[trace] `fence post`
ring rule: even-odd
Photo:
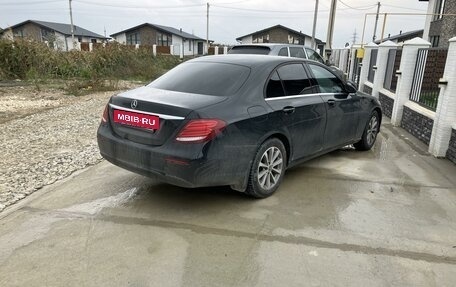
[[[174,45],[170,45],[169,48],[170,46],[170,55],[174,55]]]
[[[370,59],[372,49],[377,47],[378,46],[374,43],[372,42],[364,46],[364,55],[361,66],[361,70],[359,78],[359,89],[360,91],[364,91],[364,84],[367,80],[368,76]]]
[[[350,54],[349,75],[349,79],[351,79],[352,81],[354,73],[358,73],[357,72],[358,67],[355,66],[356,62],[357,48],[360,48],[356,45],[351,46]]]
[[[180,46],[180,54],[179,52],[180,59],[183,59],[184,53],[184,43],[186,42],[182,42],[182,44]]]
[[[229,47],[225,46],[223,48],[223,54],[227,54],[228,52],[228,48]]]
[[[214,46],[214,55],[218,55],[218,51],[219,52],[218,46]]]
[[[89,44],[89,51],[92,52],[93,50],[93,44],[91,41]]]
[[[139,49],[139,44],[135,44],[135,49]]]
[[[383,88],[388,61],[388,57],[390,49],[397,49],[398,45],[391,41],[387,41],[382,43],[378,47],[378,52],[377,56],[376,67],[377,67],[375,72],[372,92],[372,96],[379,98],[379,91]]]
[[[444,157],[448,149],[450,139],[452,131],[452,125],[456,123],[456,46],[456,37],[449,39],[449,46],[443,78],[441,79],[439,84],[440,90],[437,107],[429,148],[429,152],[435,156],[440,157]]]
[[[76,42],[76,50],[82,51],[81,50],[81,42]],[[74,50],[74,47],[73,48]]]
[[[154,58],[157,54],[157,45],[155,44],[153,44],[152,48]],[[172,56],[171,50],[171,46],[170,49],[170,53]]]
[[[345,73],[347,73],[347,65],[348,53],[350,51],[345,48],[341,50],[340,49],[341,53],[339,63],[339,69],[340,69]]]
[[[403,108],[404,104],[409,100],[416,64],[417,59],[418,49],[423,48],[428,48],[432,45],[430,43],[420,38],[414,38],[414,39],[406,41],[403,45],[401,61],[399,71],[395,72],[398,77],[398,81],[396,91],[396,96],[392,112],[391,121],[392,125],[396,126],[400,126],[402,118]]]

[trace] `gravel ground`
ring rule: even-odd
[[[108,99],[114,92],[103,92],[77,98],[63,95],[62,91],[44,91],[21,102],[23,98],[29,91],[16,87],[15,92],[3,90],[0,100],[1,114],[13,114],[10,118],[3,117],[4,121],[0,123],[0,147],[1,151],[0,172],[0,211],[44,186],[66,177],[76,171],[97,163],[102,159],[99,153],[96,140],[96,131],[99,124],[102,112]],[[15,111],[23,117],[15,118]]]

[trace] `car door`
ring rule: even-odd
[[[274,71],[269,80],[266,87],[266,101],[274,111],[274,115],[272,118],[279,120],[288,130],[291,137],[292,154],[291,157],[292,160],[308,156],[323,149],[323,141],[326,111],[325,104],[313,85],[302,63],[290,63],[279,67]]]
[[[358,113],[356,112],[360,103],[359,97],[355,94],[350,94],[346,91],[345,84],[335,75],[324,66],[315,63],[306,63],[312,73],[313,79],[318,85],[319,92],[322,99],[325,103],[327,114],[326,126],[324,136],[324,149],[328,149],[350,143],[354,139],[358,121]]]

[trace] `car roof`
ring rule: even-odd
[[[253,43],[251,44],[242,44],[234,45],[233,48],[236,47],[250,47],[254,46],[267,47],[301,47],[312,48],[304,45],[294,44],[275,43]]]
[[[264,55],[258,55],[248,54],[250,55],[242,54],[232,54],[228,55],[224,55],[206,56],[200,57],[187,62],[209,62],[230,64],[234,64],[246,66],[252,68],[269,64],[274,65],[278,65],[282,63],[293,62],[308,62],[309,60],[298,58]]]

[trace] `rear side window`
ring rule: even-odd
[[[306,56],[304,52],[303,48],[299,47],[291,47],[289,48],[290,52],[290,57],[293,57],[306,59]]]
[[[313,92],[312,86],[310,81],[304,68],[302,64],[291,64],[284,66],[280,67],[277,71],[283,84],[287,96],[296,95],[309,94]]]
[[[308,59],[317,61],[323,64],[324,64],[324,62],[320,55],[315,51],[311,49],[307,48],[306,47],[307,56],[308,54]]]
[[[288,57],[288,50],[285,46],[284,48],[281,48],[278,54],[278,56],[284,56]]]
[[[188,62],[179,65],[148,85],[151,87],[167,90],[189,93],[201,94],[219,96],[228,96],[234,94],[243,84],[247,79],[250,72],[250,68],[244,66],[224,63],[204,62]]]
[[[234,46],[230,51],[229,49],[228,54],[252,54],[267,55],[270,53],[270,49],[269,47],[259,46]]]
[[[285,96],[285,95],[282,84],[279,77],[277,73],[277,71],[274,71],[267,85],[266,92],[266,97],[269,98],[281,97]]]
[[[317,65],[311,64],[308,65],[312,72],[319,86],[321,92],[324,93],[340,93],[344,92],[344,86],[341,80],[337,77],[331,72],[327,70],[327,69]]]

